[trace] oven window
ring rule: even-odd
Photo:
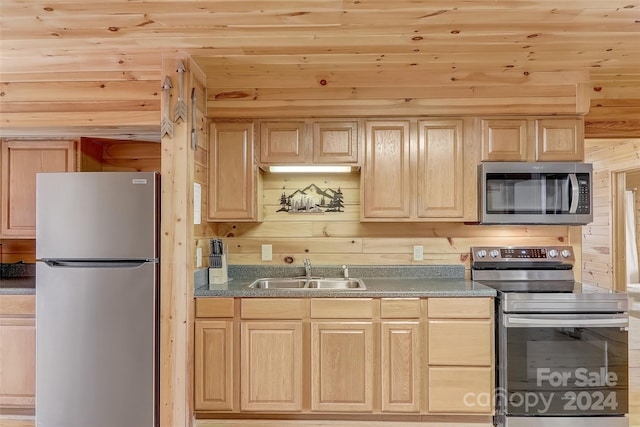
[[[507,413],[511,415],[571,416],[620,414],[628,412],[628,376],[627,333],[619,328],[605,327],[539,327],[517,328],[506,328],[506,347],[505,358],[506,373],[505,390],[497,390],[499,397],[506,399]]]
[[[512,173],[487,173],[486,178],[486,205],[487,213],[494,214],[555,214],[568,213],[571,205],[571,186],[569,177],[567,173],[550,174]]]

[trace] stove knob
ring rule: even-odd
[[[558,255],[558,251],[554,249],[550,249],[552,250],[549,250],[548,254],[550,258],[556,258]]]
[[[486,257],[487,253],[486,250],[478,250],[476,254],[478,258],[482,258]]]
[[[563,258],[567,258],[571,256],[572,254],[570,250],[564,249],[566,250],[562,250],[561,254]]]
[[[494,258],[498,257],[499,253],[499,251],[494,249],[490,251],[490,255],[493,259]]]

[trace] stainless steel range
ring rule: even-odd
[[[575,259],[570,246],[539,247],[472,247],[472,279],[497,290],[496,311],[496,413],[494,424],[501,427],[628,427],[628,321],[626,293],[605,290],[574,281],[573,266]]]

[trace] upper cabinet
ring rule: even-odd
[[[2,237],[9,238],[35,238],[36,214],[36,174],[40,172],[67,172],[75,170],[75,150],[76,142],[68,140],[4,140],[2,144]]]
[[[362,174],[362,213],[363,219],[372,218],[399,218],[408,219],[410,215],[411,184],[410,153],[410,120],[399,120],[367,121],[365,125],[365,156]]]
[[[274,164],[350,164],[357,165],[359,161],[358,150],[358,137],[359,121],[355,119],[315,119],[311,120],[277,121],[261,121],[260,126],[260,163],[265,165]]]
[[[582,117],[566,117],[526,118],[488,118],[482,119],[482,161],[582,161],[584,156],[584,121]]]
[[[212,221],[260,221],[260,210],[258,204],[258,198],[259,172],[254,161],[254,122],[212,122],[210,126],[209,138],[208,187],[208,205],[207,220]]]
[[[268,121],[260,123],[260,161],[263,163],[305,163],[307,156],[305,145],[307,140],[306,136],[305,123],[301,121]]]
[[[365,142],[362,178],[362,221],[473,221],[477,219],[476,166],[478,162],[478,148],[474,143],[475,119],[411,119],[366,121],[365,126]]]

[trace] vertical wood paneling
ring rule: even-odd
[[[594,221],[583,228],[582,243],[583,258],[582,263],[582,281],[610,289],[614,289],[614,253],[613,214],[612,210],[614,201],[612,173],[628,171],[640,168],[640,139],[616,140],[612,139],[585,140],[585,162],[593,163],[594,173],[594,186],[593,190],[594,206]]]

